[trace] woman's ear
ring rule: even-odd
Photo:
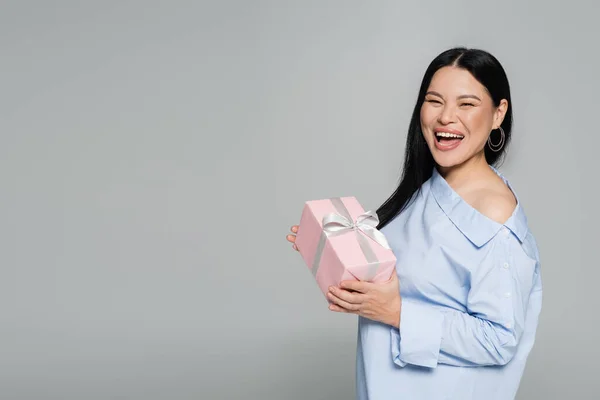
[[[507,111],[508,107],[508,102],[506,99],[502,99],[499,104],[496,108],[494,114],[493,130],[494,129],[498,129],[501,125],[503,121]]]

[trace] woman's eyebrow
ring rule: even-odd
[[[480,101],[482,100],[478,97],[474,95],[470,94],[465,94],[467,95],[462,95],[457,97],[457,99],[461,99],[468,98],[476,99],[476,100]]]
[[[429,91],[424,95],[434,95],[443,99],[443,97],[440,93],[433,91]]]
[[[457,100],[468,98],[477,99],[475,100],[481,101],[481,99],[475,95],[471,94],[464,94],[466,95],[461,95],[457,97]],[[439,97],[443,99],[443,96],[439,93],[435,91],[429,91],[425,93],[427,94],[425,95],[433,95]]]

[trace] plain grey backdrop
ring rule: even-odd
[[[0,399],[353,399],[357,317],[330,313],[309,272],[284,237],[298,220],[304,200],[343,195],[356,195],[367,209],[376,209],[394,189],[399,179],[408,122],[425,67],[439,52],[458,44],[491,51],[503,63],[511,82],[515,120],[513,144],[501,170],[511,180],[520,197],[541,250],[545,295],[538,336],[519,390],[518,399],[595,399],[600,388],[598,377],[598,207],[599,24],[597,2],[387,1],[0,1]]]

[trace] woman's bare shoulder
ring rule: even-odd
[[[495,182],[495,183],[480,189],[474,194],[473,198],[474,202],[473,207],[487,217],[501,224],[504,224],[514,212],[517,202],[513,193],[509,187],[503,182]]]

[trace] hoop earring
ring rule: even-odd
[[[503,148],[505,141],[505,133],[502,127],[499,127],[500,132],[501,136],[500,142],[497,144],[493,144],[491,141],[491,132],[490,135],[487,141],[488,145],[493,152],[497,152],[501,150]]]

